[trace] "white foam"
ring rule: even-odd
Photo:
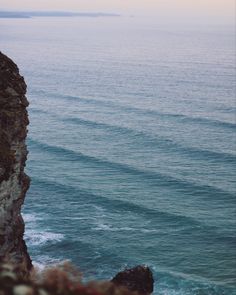
[[[106,224],[100,223],[97,225],[98,226],[94,228],[94,230],[99,231],[99,230],[112,231],[113,230],[112,227],[109,227],[111,226]]]
[[[93,228],[93,230],[100,231],[133,231],[145,233],[153,233],[153,232],[157,233],[159,231],[155,229],[152,229],[139,228],[131,227],[114,227],[110,225],[101,222],[97,224],[97,226]]]
[[[32,263],[35,269],[39,271],[42,271],[50,267],[54,267],[55,266],[63,263],[65,261],[62,261],[58,259],[53,258],[46,255],[42,255],[37,258],[37,260],[34,260]]]
[[[140,232],[145,233],[158,233],[161,231],[154,229],[146,229],[142,228],[144,229],[140,229]]]
[[[158,293],[154,293],[153,295],[158,295],[156,294],[161,295],[190,295],[190,293],[187,293],[183,290],[172,290],[167,287],[165,288],[160,288],[158,291]]]
[[[41,272],[42,271],[48,266],[44,264],[36,261],[32,261],[33,266],[36,270]]]
[[[135,231],[139,230],[134,228],[128,227],[113,227],[109,225],[100,223],[101,224],[99,224],[94,228],[93,229],[97,231],[100,231],[98,230],[103,231],[101,230],[108,231]]]
[[[25,235],[25,239],[28,245],[33,246],[37,246],[45,244],[49,242],[53,243],[56,242],[63,240],[64,236],[63,234],[50,232],[46,231],[45,232],[41,232],[33,230],[26,230]]]
[[[51,243],[61,241],[64,237],[61,233],[57,233],[51,232],[52,231],[46,229],[42,232],[41,229],[38,224],[37,221],[43,220],[45,216],[43,215],[28,213],[23,213],[22,216],[24,220],[26,225],[25,227],[25,231],[24,238],[28,246],[39,246],[50,242]]]
[[[41,220],[42,218],[34,214],[30,214],[28,213],[24,214],[23,212],[22,216],[25,222],[26,223],[30,223],[38,221],[36,220]]]

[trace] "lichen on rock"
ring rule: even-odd
[[[24,231],[24,222],[21,215],[21,207],[24,201],[25,195],[29,187],[30,181],[29,177],[25,174],[24,169],[27,156],[27,149],[25,141],[27,133],[28,117],[27,109],[28,103],[26,96],[26,84],[23,77],[19,74],[19,70],[16,64],[5,55],[0,52],[0,258],[6,257],[16,263],[24,264],[26,270],[31,268],[31,261],[27,251],[27,248],[23,239]]]

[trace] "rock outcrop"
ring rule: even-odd
[[[127,288],[131,291],[134,291],[141,295],[150,295],[153,291],[154,281],[152,273],[149,267],[140,265],[133,268],[124,270],[125,271],[120,272],[111,280],[115,285],[119,286],[123,286]]]
[[[23,78],[19,73],[19,70],[15,63],[6,56],[0,52],[0,258],[4,257],[16,263],[22,263],[26,270],[31,268],[31,261],[23,238],[24,232],[24,222],[21,215],[21,207],[24,201],[25,195],[29,187],[30,181],[29,177],[24,173],[24,169],[27,156],[27,148],[25,142],[27,133],[28,117],[27,110],[28,102],[25,96],[26,92],[26,85]]]

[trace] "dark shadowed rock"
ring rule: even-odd
[[[28,102],[25,96],[26,92],[26,85],[23,78],[19,73],[18,68],[15,63],[6,56],[0,52],[0,259],[4,257],[15,262],[24,264],[26,270],[31,267],[31,263],[23,237],[24,231],[24,223],[21,214],[21,207],[24,201],[25,195],[29,187],[30,181],[29,177],[24,173],[24,169],[27,156],[27,148],[25,142],[27,133],[28,117],[27,110]]]
[[[148,295],[152,293],[153,289],[154,281],[152,273],[149,267],[145,266],[136,266],[136,267],[119,272],[111,281],[115,284],[119,286],[124,286],[128,288],[129,290],[138,292],[141,295]]]

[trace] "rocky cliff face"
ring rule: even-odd
[[[23,263],[28,270],[31,266],[31,261],[23,238],[24,230],[24,223],[21,214],[21,207],[24,201],[25,195],[30,183],[29,177],[24,173],[24,169],[27,156],[27,148],[25,142],[27,131],[28,119],[27,110],[28,102],[25,96],[26,92],[26,85],[22,76],[20,76],[18,68],[9,58],[0,52],[0,258],[5,257],[12,260],[17,263]]]

